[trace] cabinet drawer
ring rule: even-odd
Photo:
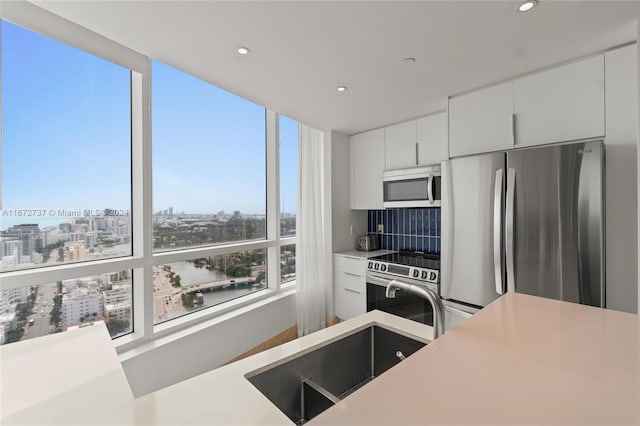
[[[336,287],[335,292],[335,312],[337,317],[343,320],[346,320],[365,313],[366,311],[366,294],[363,292],[359,292],[354,290]]]
[[[364,292],[366,288],[366,278],[364,275],[360,275],[347,272],[336,271],[335,276],[335,286],[360,292]]]
[[[337,255],[335,257],[335,270],[340,272],[344,272],[359,275],[364,279],[365,274],[366,270],[366,259],[360,259],[349,257]]]

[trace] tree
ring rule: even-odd
[[[170,277],[170,281],[174,287],[180,287],[181,285],[181,279],[180,275],[176,274],[173,272],[171,272]]]
[[[11,343],[15,342],[20,341],[23,336],[24,332],[24,330],[22,327],[18,327],[20,328],[8,330],[5,334],[5,343]]]
[[[61,323],[62,319],[61,312],[62,296],[63,295],[59,294],[54,297],[54,305],[50,313],[50,321],[49,319],[50,324],[54,325],[57,331],[61,327]],[[59,282],[59,286],[61,287],[61,282]]]
[[[181,296],[183,306],[188,309],[190,309],[194,307],[195,297],[193,294],[185,293],[184,292]]]

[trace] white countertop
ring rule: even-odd
[[[396,253],[398,250],[390,250],[381,249],[373,251],[364,251],[352,250],[334,253],[335,255],[339,255],[344,256],[356,258],[365,259],[386,254],[391,253]]]
[[[421,341],[430,341],[433,335],[431,327],[378,311],[373,311],[304,337],[160,390],[135,400],[131,394],[104,326],[96,326],[9,345],[2,348],[2,369],[11,368],[13,373],[10,382],[3,377],[1,425],[19,424],[49,425],[181,425],[293,425],[291,421],[245,378],[246,374],[295,357],[372,325],[377,325]],[[73,368],[94,359],[94,369]],[[22,376],[28,377],[27,383],[16,391],[15,387]],[[49,371],[49,375],[39,376],[28,369],[33,362],[39,374]],[[29,355],[33,346],[39,347],[35,358]],[[49,388],[46,393],[38,393],[38,386]]]
[[[63,333],[55,334],[1,346],[0,351],[0,425],[16,424],[64,425],[77,424],[127,424],[131,419],[133,396],[104,322],[97,322],[92,326],[73,329]]]
[[[310,422],[316,425],[479,425],[640,425],[640,316],[513,293],[509,293],[324,412]],[[371,325],[378,325],[422,341],[431,340],[432,328],[378,311],[374,311],[136,399],[132,397],[104,326],[96,326],[0,347],[2,366],[1,424],[64,425],[288,425],[294,424],[244,377],[248,373],[281,363]]]
[[[514,293],[508,293],[378,378],[310,421],[314,425],[636,425],[640,425],[640,316]]]

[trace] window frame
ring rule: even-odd
[[[8,2],[0,11],[0,18],[127,68],[131,71],[131,223],[132,255],[122,257],[3,272],[0,275],[0,289],[23,287],[123,270],[132,270],[132,332],[111,340],[119,353],[139,347],[144,344],[184,330],[203,322],[295,289],[295,280],[282,284],[280,274],[280,246],[296,244],[297,236],[280,237],[279,180],[279,146],[278,113],[265,108],[266,160],[266,239],[156,252],[153,248],[153,214],[151,104],[151,58],[141,54],[27,2]],[[154,325],[153,298],[153,265],[171,263],[202,257],[234,253],[252,249],[265,249],[267,254],[267,287],[262,290]],[[0,163],[2,141],[0,134]]]

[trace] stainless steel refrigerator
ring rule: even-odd
[[[604,223],[604,147],[602,141],[596,141],[522,149],[459,158],[442,162],[441,294],[446,306],[446,327],[450,328],[506,292],[510,291],[603,307],[605,302]]]

